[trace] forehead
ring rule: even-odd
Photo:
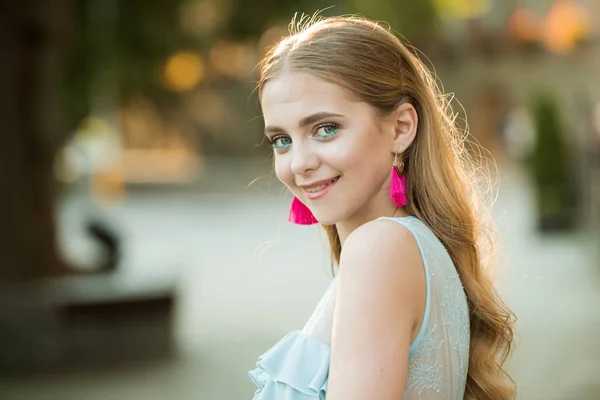
[[[361,105],[365,108],[366,104],[362,103],[346,89],[341,86],[306,73],[296,72],[285,72],[280,76],[268,82],[263,89],[261,103],[266,125],[275,124],[283,126],[286,122],[290,124],[312,114],[319,112],[329,112],[347,115],[356,111]]]

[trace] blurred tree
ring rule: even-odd
[[[573,228],[576,191],[574,184],[574,173],[571,149],[564,135],[562,123],[559,114],[559,107],[554,97],[547,93],[539,93],[534,97],[533,108],[536,136],[536,144],[531,157],[530,164],[536,192],[538,219],[538,227],[542,232],[561,231]]]
[[[290,0],[286,1],[276,0],[251,0],[243,1],[237,0],[234,9],[231,21],[228,28],[233,36],[240,38],[255,37],[275,23],[286,23],[290,21],[295,12],[309,15],[321,9],[320,15],[327,16],[342,15],[356,13],[371,19],[384,21],[410,41],[416,44],[423,39],[429,38],[436,30],[439,18],[436,8],[431,0],[424,0],[399,3],[394,0],[348,0],[338,1],[335,6],[331,6],[331,2],[320,0]]]
[[[233,37],[238,39],[257,38],[263,32],[275,24],[282,25],[287,25],[292,19],[295,13],[311,15],[316,12],[323,16],[330,16],[346,14],[354,11],[348,0],[339,2],[333,7],[330,2],[319,0],[249,0],[243,1],[239,0],[235,0],[230,23],[226,27],[227,33]]]
[[[435,6],[431,0],[425,0],[400,2],[393,0],[380,0],[376,1],[368,0],[347,0],[352,12],[359,13],[371,19],[386,21],[396,31],[418,48],[424,47],[426,41],[430,39],[436,32],[438,24],[438,16]]]
[[[3,189],[0,198],[0,219],[2,223],[0,230],[0,280],[24,280],[59,272],[62,268],[55,249],[53,166],[54,157],[66,135],[60,127],[58,94],[60,54],[70,28],[72,3],[65,0],[22,0],[17,2],[5,0],[0,3],[0,15],[2,59],[0,66],[0,129],[3,134],[3,142],[0,148],[0,181]]]
[[[177,16],[178,0],[22,0],[17,2],[2,0],[0,4],[0,41],[3,51],[0,66],[0,126],[4,141],[0,147],[0,180],[3,194],[0,198],[0,219],[3,223],[0,229],[0,281],[19,281],[66,273],[69,269],[61,260],[56,249],[54,161],[57,153],[80,119],[88,113],[96,89],[110,84],[119,91],[109,93],[119,102],[136,95],[144,95],[164,105],[175,99],[162,85],[159,69],[171,52],[194,43],[180,30]]]
[[[178,105],[179,95],[168,90],[162,82],[162,69],[169,56],[174,52],[181,49],[201,50],[205,44],[204,38],[193,38],[184,32],[181,26],[179,16],[179,5],[190,0],[75,0],[74,7],[73,29],[66,61],[63,86],[66,109],[70,128],[74,127],[79,121],[89,113],[92,102],[105,90],[119,102],[123,103],[137,97],[146,97],[164,109]]]

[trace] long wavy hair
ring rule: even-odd
[[[270,49],[259,65],[260,75],[257,87],[260,99],[265,84],[286,70],[306,72],[345,88],[383,115],[390,113],[404,102],[410,102],[416,109],[419,119],[417,133],[413,142],[403,155],[407,177],[407,212],[417,217],[427,225],[445,246],[456,267],[467,296],[470,318],[470,354],[465,399],[482,400],[496,400],[515,399],[516,386],[503,367],[511,352],[515,316],[499,297],[493,285],[494,245],[497,236],[490,217],[490,203],[485,186],[490,187],[489,175],[482,169],[475,152],[466,149],[467,130],[459,127],[448,96],[443,93],[435,77],[412,49],[381,24],[359,17],[342,17],[322,18],[314,16],[291,21],[290,34]],[[333,260],[339,262],[341,244],[335,225],[323,225],[330,242]]]

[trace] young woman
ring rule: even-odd
[[[313,21],[272,48],[261,64],[258,89],[265,122],[265,132],[274,149],[276,175],[294,195],[289,220],[301,224],[320,223],[327,232],[339,271],[303,331],[293,331],[262,356],[250,376],[258,387],[255,400],[289,400],[312,399],[342,400],[451,399],[502,400],[515,398],[515,387],[503,368],[512,344],[513,314],[497,296],[484,261],[484,245],[489,242],[474,176],[476,169],[464,147],[462,132],[455,126],[453,113],[430,71],[396,36],[377,24],[361,18],[341,17]]]

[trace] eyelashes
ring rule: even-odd
[[[336,123],[327,122],[314,126],[313,131],[312,138],[319,140],[325,140],[337,134],[342,127]],[[284,149],[288,147],[292,144],[292,140],[289,135],[285,134],[278,134],[268,139],[272,147],[276,149],[280,150]]]
[[[317,125],[315,128],[316,132],[319,132],[321,129],[326,134],[322,137],[329,137],[334,135],[338,133],[339,129],[341,128],[339,124],[331,123],[322,123],[324,124]],[[331,129],[328,131],[326,130]]]
[[[272,147],[276,149],[281,149],[287,147],[292,144],[291,143],[291,139],[288,135],[278,134],[280,135],[276,135],[271,138],[269,138],[269,141]],[[287,142],[285,143],[279,143],[280,141],[283,142]]]

